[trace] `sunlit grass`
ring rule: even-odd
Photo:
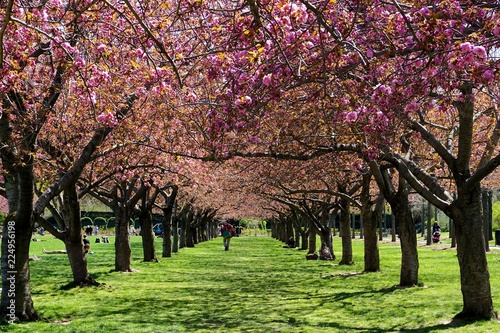
[[[461,310],[462,303],[456,254],[446,243],[419,247],[420,279],[425,286],[417,288],[398,289],[401,252],[398,246],[390,243],[380,244],[382,270],[378,273],[363,273],[363,243],[358,240],[353,241],[355,265],[339,266],[337,261],[305,261],[305,251],[283,248],[281,243],[269,237],[233,237],[230,251],[223,251],[221,238],[181,250],[170,258],[160,258],[160,263],[145,263],[141,261],[142,254],[140,237],[132,237],[134,273],[114,272],[114,244],[92,244],[92,250],[97,253],[88,256],[90,273],[103,285],[89,288],[65,288],[72,279],[66,255],[44,255],[40,249],[61,249],[61,242],[46,235],[44,241],[32,243],[31,253],[41,257],[41,261],[31,262],[31,283],[35,308],[48,322],[28,323],[0,326],[0,331],[27,332],[247,332],[491,332],[500,330],[498,324],[491,322],[451,325],[451,318]],[[494,301],[500,297],[499,264],[500,254],[496,249],[488,255]],[[334,248],[338,259],[341,255],[341,240],[335,236]],[[158,238],[157,251],[162,247]]]

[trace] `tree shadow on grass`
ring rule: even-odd
[[[403,328],[396,326],[388,329],[372,328],[353,326],[344,325],[339,323],[318,323],[317,327],[326,328],[332,328],[336,331],[343,332],[354,332],[359,331],[373,333],[399,332],[416,333],[422,333],[439,331],[441,330],[458,329],[474,323],[475,322],[471,322],[462,320],[453,320],[448,323],[444,323],[436,324],[431,326],[416,328]]]
[[[335,278],[339,278],[337,277],[344,278],[352,277],[362,275],[366,272],[348,272],[346,273],[336,273],[323,276],[322,277],[322,278],[326,279]]]
[[[405,328],[400,325],[385,329],[379,328],[370,328],[359,326],[350,326],[339,323],[334,323],[330,322],[324,323],[317,323],[317,326],[333,328],[339,331],[352,332],[358,331],[378,333],[387,332],[422,332],[422,333],[453,329],[459,329],[476,323],[478,321],[458,318],[454,318],[447,322],[442,321],[431,326],[416,328]],[[341,303],[346,300],[353,299],[360,297],[374,297],[377,295],[386,295],[402,289],[399,285],[385,288],[367,290],[352,292],[342,292],[334,294],[328,297],[321,297],[323,301]],[[413,288],[417,289],[420,287],[415,287]],[[404,288],[408,290],[412,288]]]

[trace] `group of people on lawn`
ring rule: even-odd
[[[323,260],[334,260],[335,258],[330,249],[326,243],[323,243],[320,249],[318,254],[316,253],[309,253],[306,255],[306,259],[309,260],[314,260],[318,259]],[[291,236],[284,247],[289,248],[295,248],[295,241],[293,237],[292,238]]]
[[[82,239],[84,255],[89,254],[93,254],[96,252],[91,252],[90,249],[90,240],[88,239],[86,234],[84,234]],[[45,254],[67,254],[67,250],[47,250],[44,248],[42,248],[42,252]],[[96,243],[109,243],[109,240],[107,236],[104,236],[100,238],[102,239],[96,238]]]
[[[223,238],[224,251],[228,251],[229,249],[231,237],[235,236],[234,226],[226,221],[224,221],[219,223],[219,228],[220,234]],[[326,243],[323,243],[319,251],[319,258],[317,255],[316,259],[318,258],[321,260],[333,260],[334,258],[329,248]],[[82,239],[83,243],[84,254],[90,253],[90,242],[85,232]],[[53,250],[49,251],[44,248],[41,251],[45,254],[65,254],[68,252],[65,250]],[[295,247],[295,243],[292,236],[287,243],[287,247]]]
[[[219,222],[219,230],[220,234],[223,238],[224,251],[229,251],[230,240],[235,234],[233,225],[225,221]],[[315,259],[326,260],[334,260],[335,258],[327,244],[323,243],[319,251],[319,255],[314,253]],[[285,247],[294,248],[295,244],[293,237],[290,237]]]

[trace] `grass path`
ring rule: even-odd
[[[41,248],[56,249],[61,247],[60,242],[47,236],[44,241],[32,244],[31,253],[41,257],[41,261],[31,263],[33,297],[36,309],[48,322],[30,323],[0,326],[0,331],[48,333],[63,332],[116,332],[125,333],[148,332],[428,332],[500,332],[499,324],[487,322],[456,326],[448,325],[453,316],[460,311],[462,305],[456,256],[454,250],[440,250],[436,247],[419,247],[420,265],[420,280],[425,284],[424,288],[399,289],[394,286],[399,282],[400,248],[391,244],[380,244],[382,271],[378,273],[363,274],[363,247],[361,241],[354,241],[354,259],[356,264],[352,266],[338,266],[338,261],[305,261],[305,251],[283,248],[281,243],[269,237],[233,237],[230,251],[223,251],[221,238],[183,249],[171,258],[161,258],[159,263],[142,263],[140,237],[132,237],[134,273],[113,272],[114,244],[91,244],[95,254],[88,257],[90,273],[104,285],[91,288],[63,288],[71,279],[67,257],[63,255],[43,255]],[[489,256],[494,302],[500,297],[499,265],[500,253],[493,251]],[[340,257],[340,241],[336,237],[334,241],[336,254]],[[161,240],[158,240],[157,250],[161,249]]]

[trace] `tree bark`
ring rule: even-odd
[[[173,205],[168,206],[162,209],[163,213],[162,223],[163,225],[163,229],[162,252],[162,257],[172,257],[172,231],[173,227],[172,222],[172,211]]]
[[[99,284],[89,275],[88,270],[86,256],[84,252],[81,230],[82,229],[81,220],[80,202],[79,201],[75,183],[72,183],[67,189],[63,191],[62,217],[65,225],[66,230],[63,232],[53,232],[53,235],[64,242],[73,276],[73,283],[78,286],[97,285]]]
[[[352,241],[350,233],[350,205],[348,200],[342,199],[340,204],[342,211],[340,220],[341,224],[342,249],[342,258],[338,265],[353,265],[352,245]]]
[[[426,239],[426,245],[428,245],[428,246],[432,244],[432,209],[431,204],[429,201],[427,204],[427,215],[426,234],[427,234]]]
[[[402,254],[401,263],[400,286],[409,287],[418,285],[418,275],[419,267],[416,232],[415,224],[411,213],[407,191],[402,192],[398,191],[392,199],[388,200],[394,214],[399,225],[399,234]]]
[[[9,219],[8,221],[4,222],[2,240],[2,290],[1,313],[1,318],[11,322],[15,320],[26,321],[32,321],[39,320],[40,318],[34,307],[31,295],[30,281],[29,260],[29,249],[32,231],[19,227],[20,224],[13,219]]]
[[[307,250],[308,248],[308,241],[309,233],[307,229],[303,230],[301,228],[301,234],[300,232],[301,238],[301,244],[300,249],[303,250]]]
[[[316,233],[314,232],[314,228],[310,227],[309,228],[308,247],[308,254],[311,254],[316,252]]]
[[[380,262],[378,244],[377,229],[378,221],[377,216],[378,212],[372,210],[370,208],[366,209],[363,209],[364,233],[364,272],[375,272],[380,271]]]
[[[29,261],[29,251],[34,223],[32,216],[34,193],[33,195],[34,181],[32,164],[28,162],[28,166],[20,169],[16,176],[4,175],[8,193],[9,209],[10,214],[3,224],[3,229],[1,251],[2,294],[0,308],[0,317],[10,322],[17,320],[24,321],[33,321],[41,319],[34,307],[31,295]]]
[[[489,242],[491,233],[490,230],[490,219],[489,217],[490,213],[489,200],[488,189],[483,189],[482,192],[482,210],[483,226],[485,241],[485,250],[486,252],[490,252]]]
[[[463,297],[463,310],[456,316],[460,318],[482,319],[496,318],[491,295],[490,278],[487,261],[484,242],[484,236],[481,209],[481,191],[478,184],[476,187],[464,193],[459,186],[458,191],[458,199],[452,204],[451,211],[452,217],[455,224],[455,232],[457,240],[457,253],[460,270],[461,282],[461,289]]]
[[[132,272],[133,270],[131,266],[131,251],[129,229],[130,213],[126,209],[118,208],[115,211],[116,226],[115,227],[115,270],[125,272]]]
[[[179,236],[179,248],[183,248],[186,247],[186,240],[187,228],[186,217],[183,215],[182,214],[179,218],[180,235]]]
[[[172,251],[173,253],[177,253],[179,250],[179,224],[178,222],[179,220],[177,216],[173,216],[172,221],[173,238]]]
[[[377,216],[380,216],[380,212],[378,211],[377,206],[381,209],[383,200],[382,199],[382,195],[379,200],[379,205],[374,204],[370,199],[371,176],[370,172],[363,175],[363,179],[361,197],[361,219],[363,220],[364,238],[364,272],[376,272],[380,270],[380,261],[378,245],[377,229],[378,221]]]
[[[154,241],[155,243],[155,236],[153,231],[152,222],[152,213],[148,210],[141,210],[139,217],[141,228],[141,233],[143,249],[143,258],[145,262],[157,262],[158,260],[156,256],[155,246]]]
[[[83,243],[80,236],[80,240],[76,242],[72,240],[68,237],[66,243],[65,241],[65,246],[69,260],[73,276],[73,284],[79,286],[93,286],[100,285],[88,274],[88,270],[86,256],[83,249]]]

